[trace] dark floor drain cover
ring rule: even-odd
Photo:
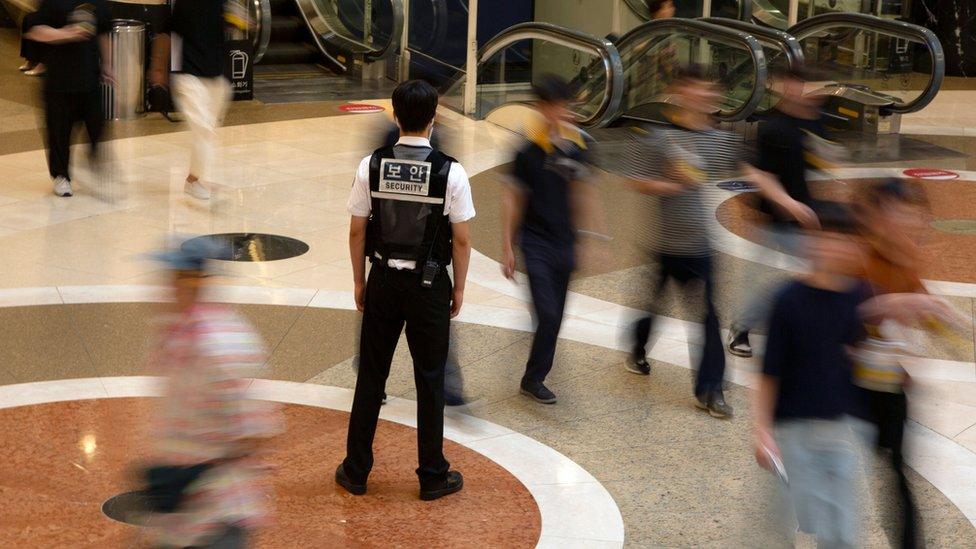
[[[738,192],[754,192],[759,190],[749,182],[736,180],[737,181],[724,181],[717,184],[719,188],[727,191]]]
[[[976,219],[950,219],[948,220],[936,220],[931,223],[932,227],[940,231],[954,234],[967,235],[976,235]]]
[[[256,233],[227,233],[198,237],[198,239],[208,239],[215,242],[224,249],[219,259],[224,259],[241,262],[260,262],[281,260],[299,256],[309,251],[309,247],[306,243],[293,238],[275,235]],[[197,239],[191,239],[183,244],[184,248],[190,242]]]
[[[148,504],[148,499],[144,492],[138,491],[133,491],[120,494],[106,500],[102,506],[102,511],[106,516],[115,521],[136,526],[144,525],[147,514]]]

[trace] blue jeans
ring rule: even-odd
[[[781,420],[776,423],[774,436],[781,451],[784,465],[789,479],[788,496],[801,531],[816,536],[820,548],[849,548],[858,546],[860,530],[858,491],[861,487],[858,451],[851,423],[847,417],[836,419],[797,419]]]

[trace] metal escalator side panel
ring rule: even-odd
[[[390,6],[392,15],[390,39],[377,51],[367,54],[367,60],[372,61],[376,61],[386,59],[392,56],[397,50],[400,44],[404,26],[405,14],[402,0],[390,0]]]
[[[359,39],[347,29],[336,12],[337,5],[329,0],[295,0],[299,13],[312,35],[315,46],[337,72],[347,72],[347,64],[338,58],[344,55],[362,55],[367,62],[382,60],[392,55],[399,45],[403,29],[404,16],[402,0],[388,0],[392,17],[390,21],[391,30],[389,39],[378,46]],[[342,53],[332,54],[331,49]]]
[[[799,40],[787,32],[773,28],[758,25],[744,21],[719,17],[709,17],[700,19],[707,22],[732,28],[749,33],[763,44],[780,49],[787,59],[791,67],[801,67],[804,61],[804,53]]]
[[[264,56],[270,43],[272,14],[270,0],[252,0],[252,7],[257,25],[253,43],[254,58],[253,63],[258,64]]]
[[[331,69],[339,73],[344,73],[348,71],[347,66],[329,52],[323,37],[327,34],[336,34],[328,28],[326,23],[322,21],[314,4],[314,0],[295,0],[300,16],[305,23],[311,34],[316,47],[320,53],[327,61]]]
[[[945,74],[945,60],[941,42],[931,30],[910,23],[858,13],[830,13],[816,16],[802,21],[790,28],[788,32],[801,41],[825,33],[831,29],[850,29],[856,32],[867,31],[894,38],[922,44],[926,47],[931,65],[931,74],[926,85],[916,98],[905,103],[896,102],[887,107],[891,112],[902,114],[916,112],[928,105],[938,93],[941,88]],[[886,95],[876,92],[875,95]]]
[[[538,40],[590,54],[599,59],[604,78],[605,88],[600,104],[591,116],[578,120],[579,125],[590,127],[602,127],[611,122],[619,110],[623,95],[623,64],[616,46],[608,40],[582,32],[547,23],[530,22],[515,25],[503,31],[488,41],[480,48],[477,56],[479,74],[482,67],[498,53],[519,42],[527,40]]]
[[[787,15],[785,14],[768,0],[745,0],[752,2],[752,7],[751,16],[754,21],[781,31],[788,31],[789,27],[789,23]]]
[[[624,0],[627,5],[635,15],[644,21],[650,21],[652,16],[648,7],[644,0]]]
[[[731,47],[746,52],[752,62],[752,86],[746,99],[730,110],[722,110],[717,117],[724,121],[737,121],[746,119],[754,113],[766,95],[767,67],[766,57],[760,42],[750,34],[737,29],[722,26],[701,20],[672,18],[647,22],[631,30],[616,42],[622,57],[626,58],[630,50],[643,43],[648,43],[658,37],[666,38],[677,36],[685,36]],[[629,64],[625,62],[624,74],[628,73]],[[725,101],[735,99],[726,96]]]

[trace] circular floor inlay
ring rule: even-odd
[[[937,230],[953,234],[970,235],[976,235],[976,219],[943,219],[932,221],[931,226]]]
[[[209,239],[217,242],[225,251],[221,255],[221,259],[242,262],[258,262],[282,260],[302,255],[309,251],[309,245],[299,240],[284,236],[256,233],[225,233],[198,237],[187,241],[183,245],[198,239]]]
[[[930,215],[935,221],[930,224],[931,229],[925,236],[925,248],[932,261],[928,261],[923,272],[923,278],[932,280],[976,284],[976,260],[972,253],[973,236],[976,236],[976,219],[972,219],[972,204],[976,202],[976,186],[969,180],[956,179],[944,181],[920,180],[919,184],[924,190],[929,203]],[[719,222],[731,232],[751,241],[755,236],[750,227],[759,217],[749,196],[736,195],[723,202],[716,213]],[[849,202],[868,185],[875,183],[878,179],[865,178],[861,179],[846,179],[843,185],[830,181],[815,181],[810,184],[811,192],[817,199]]]
[[[351,496],[336,486],[333,472],[344,455],[348,412],[297,405],[283,405],[282,414],[286,430],[269,444],[266,460],[275,467],[267,481],[274,521],[256,534],[256,547],[454,547],[458,546],[532,548],[540,541],[542,516],[532,494],[514,475],[478,452],[448,440],[443,449],[453,468],[465,474],[465,487],[460,493],[432,502],[420,502],[416,466],[416,429],[381,419],[376,435],[374,466],[365,496]],[[106,518],[113,515],[137,522],[138,497],[128,493],[142,485],[140,470],[153,459],[151,432],[154,416],[153,398],[114,398],[51,403],[0,409],[0,432],[4,433],[4,466],[0,468],[0,485],[5,495],[0,547],[23,546],[22,532],[30,532],[32,547],[131,547],[132,528]]]
[[[142,517],[143,519],[147,505],[147,497],[142,491],[131,491],[119,494],[110,498],[103,503],[101,512],[111,519],[121,523],[138,526],[143,524]]]

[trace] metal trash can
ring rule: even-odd
[[[146,25],[141,21],[129,19],[117,19],[112,21],[110,36],[112,60],[111,66],[115,79],[114,83],[105,82],[102,86],[103,111],[107,120],[131,120],[143,116],[145,111],[145,76],[146,46]]]

